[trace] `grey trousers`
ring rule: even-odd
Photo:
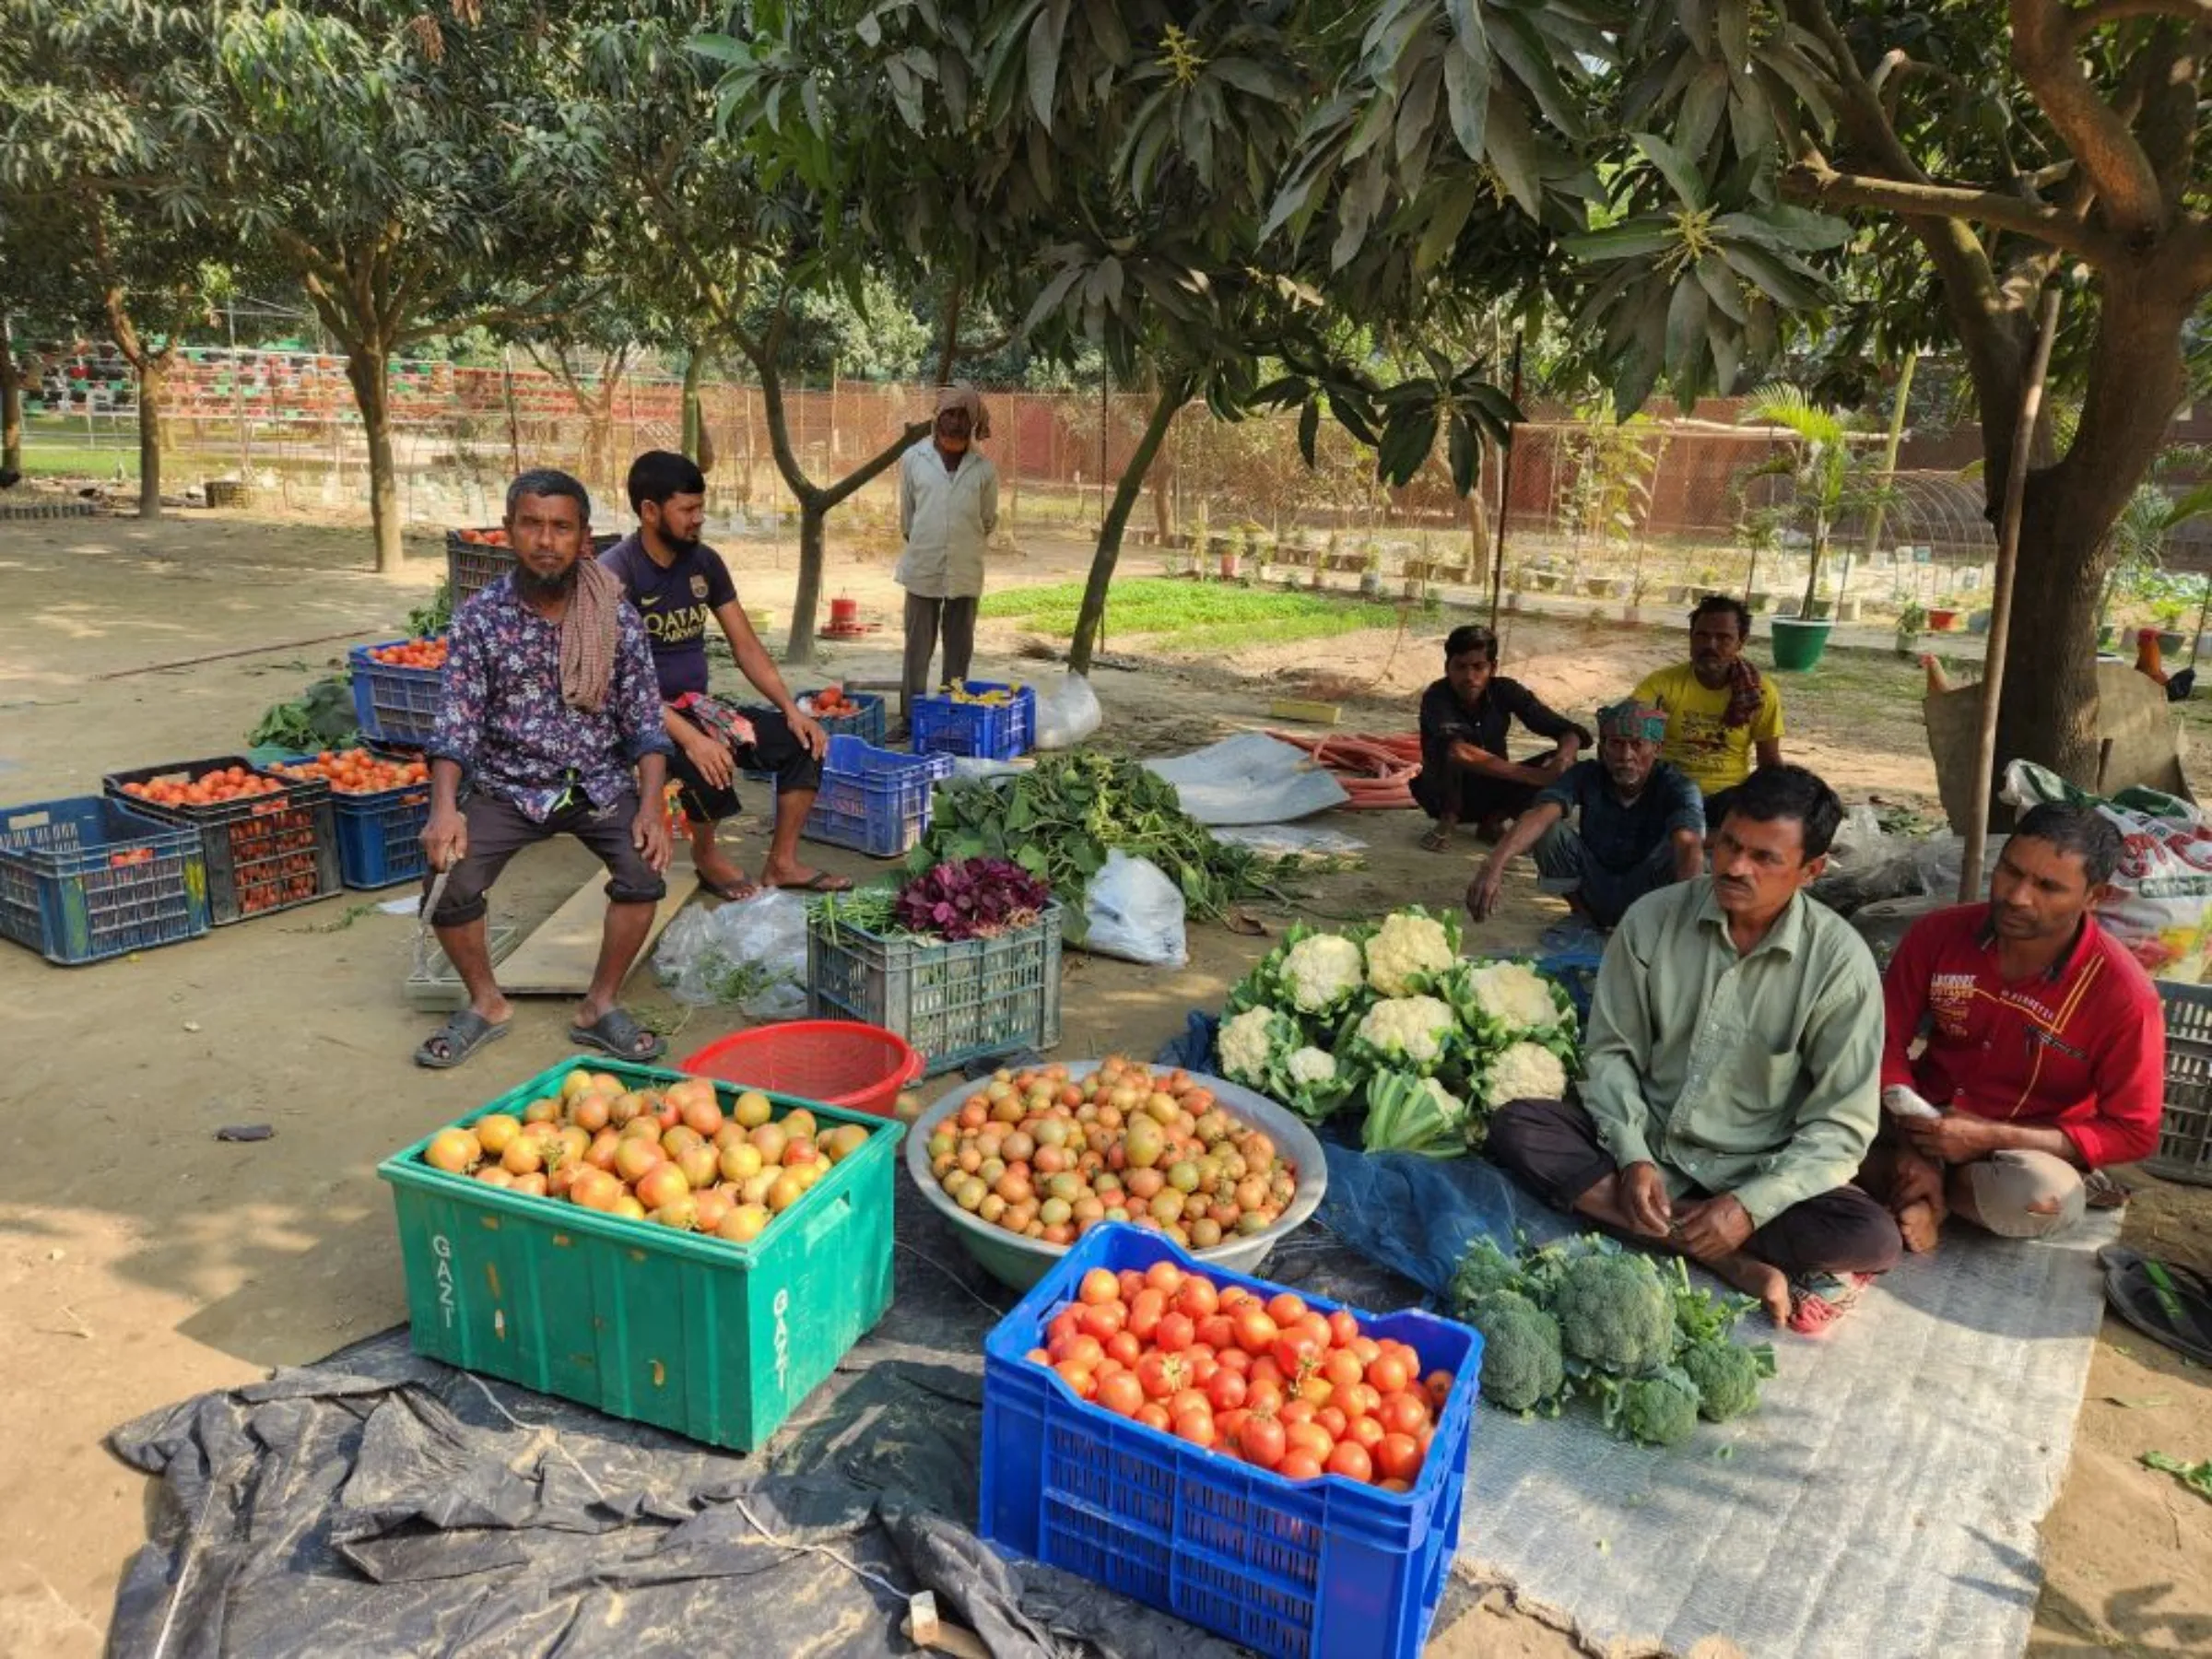
[[[971,663],[978,601],[975,597],[937,599],[908,593],[903,605],[904,646],[900,711],[902,719],[910,715],[912,700],[931,688],[930,667],[941,627],[944,644],[944,672],[937,684],[967,679]]]

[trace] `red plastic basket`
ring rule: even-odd
[[[893,1116],[898,1092],[923,1075],[924,1058],[898,1035],[879,1027],[857,1021],[808,1020],[780,1023],[733,1033],[703,1047],[678,1063],[683,1071],[745,1087],[816,1100],[825,1104],[884,1117]]]

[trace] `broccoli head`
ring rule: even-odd
[[[1647,1375],[1609,1380],[1606,1385],[1605,1425],[1640,1443],[1669,1447],[1682,1444],[1693,1434],[1699,1418],[1700,1396],[1698,1387],[1683,1371],[1671,1365]]]
[[[1547,1304],[1559,1322],[1567,1352],[1602,1370],[1624,1375],[1653,1371],[1671,1357],[1675,1334],[1673,1300],[1668,1284],[1649,1257],[1631,1252],[1582,1255],[1566,1263]]]
[[[1455,1272],[1450,1289],[1452,1302],[1462,1317],[1468,1317],[1488,1296],[1501,1290],[1522,1290],[1522,1263],[1486,1236],[1477,1236],[1471,1241]]]
[[[1511,1411],[1524,1411],[1557,1397],[1564,1383],[1563,1356],[1559,1324],[1550,1315],[1520,1293],[1501,1288],[1488,1295],[1475,1308],[1470,1321],[1484,1337],[1480,1379],[1481,1393],[1493,1404]]]
[[[1771,1350],[1749,1347],[1721,1337],[1694,1342],[1685,1348],[1678,1360],[1681,1371],[1695,1383],[1700,1395],[1700,1414],[1709,1420],[1721,1423],[1756,1408],[1761,1378],[1771,1375]]]

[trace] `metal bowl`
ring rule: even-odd
[[[1285,1108],[1250,1089],[1206,1075],[1191,1073],[1194,1081],[1211,1091],[1218,1106],[1247,1125],[1266,1133],[1298,1169],[1298,1187],[1292,1202],[1272,1228],[1193,1253],[1201,1261],[1237,1272],[1253,1272],[1277,1242],[1305,1222],[1317,1208],[1326,1187],[1326,1166],[1321,1145],[1306,1125]],[[1013,1288],[1025,1290],[1034,1285],[1071,1247],[1030,1239],[1001,1229],[963,1209],[946,1194],[931,1171],[927,1144],[935,1128],[983,1085],[971,1079],[933,1100],[910,1128],[904,1147],[909,1173],[925,1199],[952,1225],[965,1249],[994,1278]],[[1099,1062],[1068,1063],[1068,1077],[1078,1079],[1098,1069]]]

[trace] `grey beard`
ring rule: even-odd
[[[559,576],[548,578],[538,576],[526,566],[518,563],[514,574],[517,589],[524,596],[542,600],[549,600],[562,597],[572,593],[579,580],[579,567],[573,563]]]

